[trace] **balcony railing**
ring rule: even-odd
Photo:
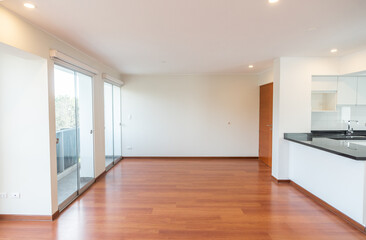
[[[56,146],[57,148],[57,171],[58,175],[60,175],[66,170],[72,168],[76,165],[79,154],[80,145],[80,141],[77,141],[77,138],[75,128],[69,128],[67,129],[63,129],[59,131],[56,132],[56,138],[58,138],[58,142]],[[79,133],[79,128],[78,130],[78,135]]]

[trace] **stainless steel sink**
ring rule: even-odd
[[[329,137],[330,139],[339,140],[366,140],[366,136],[362,136],[352,135],[348,136],[346,135],[342,135],[340,136],[335,136]]]

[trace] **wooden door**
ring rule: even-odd
[[[260,113],[259,136],[259,160],[271,167],[272,165],[272,125],[273,103],[273,83],[269,83],[260,87]]]

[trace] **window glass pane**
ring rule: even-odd
[[[106,166],[110,165],[113,161],[114,157],[113,156],[113,103],[113,95],[112,97],[113,89],[112,84],[106,83],[104,83],[104,106],[105,134],[105,156]]]
[[[114,158],[115,160],[121,157],[122,153],[121,152],[122,145],[121,147],[121,88],[117,86],[113,86],[113,106],[114,126]]]
[[[78,129],[77,134],[79,157],[79,165],[80,189],[94,178],[93,144],[93,96],[92,77],[76,72],[76,83],[77,87],[76,92],[77,102],[77,115]]]
[[[62,208],[72,201],[79,192],[86,184],[91,183],[94,178],[93,139],[93,81],[92,77],[86,75],[57,65],[55,65],[54,70],[55,98],[57,156],[58,186],[58,199],[59,207]]]
[[[60,204],[77,191],[77,146],[75,104],[75,89],[74,72],[68,69],[55,65],[54,73],[55,95],[56,132],[57,144],[56,143],[57,153],[58,191],[58,203]]]

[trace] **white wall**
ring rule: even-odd
[[[18,214],[41,215],[50,215],[51,211],[51,198],[50,163],[48,106],[47,63],[46,59],[19,50],[0,43],[0,163],[0,192],[10,193],[17,192],[21,193],[20,199],[11,199],[13,198],[0,199],[0,214]]]
[[[273,133],[272,168],[272,175],[278,179],[288,179],[288,142],[283,137],[284,133],[299,132],[311,132],[311,87],[312,75],[338,75],[338,58],[303,58],[285,57],[275,60],[274,65],[274,86]]]
[[[49,111],[49,142],[42,145],[43,149],[49,153],[49,161],[51,162],[52,204],[52,212],[47,213],[49,214],[56,212],[58,207],[57,200],[57,171],[56,156],[55,111],[54,102],[53,79],[53,62],[49,57],[49,50],[54,49],[58,50],[98,70],[99,74],[94,79],[94,139],[94,143],[95,149],[94,153],[95,161],[95,176],[99,175],[105,170],[104,145],[104,128],[103,81],[100,74],[104,72],[114,77],[118,77],[120,72],[108,67],[78,50],[66,43],[47,33],[4,8],[0,5],[0,20],[1,24],[0,33],[0,42],[21,49],[25,51],[47,59],[48,71],[48,81],[45,86],[49,89],[48,95],[49,101],[48,105]],[[14,186],[14,191],[18,190]],[[37,204],[36,199],[33,203]],[[27,181],[27,179],[22,180]]]
[[[273,66],[273,115],[272,130],[273,128],[272,137],[272,175],[278,179],[279,179],[279,176],[285,176],[288,171],[288,165],[280,160],[279,155],[288,153],[284,148],[281,153],[280,148],[280,140],[283,141],[280,137],[281,137],[280,128],[279,129],[280,123],[280,100],[281,94],[285,94],[280,91],[281,81],[281,63],[280,59],[275,59]]]
[[[340,73],[341,75],[346,74],[361,72],[362,72],[366,71],[366,50],[365,50],[344,56],[339,59]]]
[[[259,102],[259,90],[256,76],[235,76],[229,75],[225,76],[203,75],[168,75],[163,76],[128,76],[124,78],[125,84],[122,91],[123,156],[258,156]],[[132,146],[132,150],[127,149]]]
[[[274,71],[273,67],[270,68],[264,71],[258,75],[258,85],[260,86],[270,83],[272,83],[274,79]]]

